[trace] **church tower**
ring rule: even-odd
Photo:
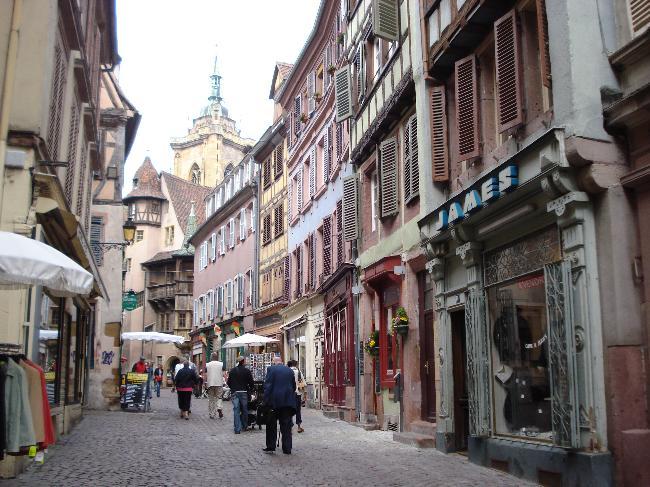
[[[213,187],[223,180],[225,168],[230,164],[236,165],[254,144],[254,140],[241,137],[240,132],[234,120],[230,118],[227,108],[223,105],[222,88],[222,78],[218,65],[218,57],[215,55],[212,73],[210,77],[211,88],[208,103],[200,112],[198,117],[194,119],[192,127],[185,136],[171,139],[170,145],[174,152],[173,171],[174,175],[194,183],[206,186]]]

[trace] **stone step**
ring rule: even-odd
[[[323,410],[323,415],[328,418],[335,419],[341,419],[341,415],[339,411],[335,410]]]
[[[410,432],[428,436],[435,437],[437,429],[436,428],[436,423],[419,420],[410,423],[408,428]]]
[[[380,426],[376,423],[363,423],[356,422],[352,423],[349,423],[356,427],[362,428],[366,431],[370,431],[379,430]]]
[[[397,433],[397,432],[393,434],[393,440],[401,443],[419,448],[435,448],[435,438],[431,436],[410,432],[407,432]]]

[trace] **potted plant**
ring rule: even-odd
[[[330,64],[327,68],[327,72],[331,75],[333,75],[336,70],[336,67],[332,64]]]
[[[379,331],[373,330],[370,334],[369,339],[365,340],[363,344],[364,350],[369,356],[374,357],[378,356],[379,352]]]
[[[300,121],[303,123],[307,123],[309,119],[308,116],[304,113],[303,112],[300,116]]]
[[[407,313],[403,307],[398,307],[395,316],[392,321],[391,331],[393,335],[399,334],[402,335],[406,335],[408,332],[408,327],[409,321]]]
[[[343,44],[345,39],[345,34],[342,32],[340,32],[337,36],[337,41],[339,44]]]
[[[320,102],[322,98],[322,96],[320,92],[315,92],[314,95],[313,95],[316,102]]]

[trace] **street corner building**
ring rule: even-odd
[[[11,371],[11,379],[3,373],[2,391],[6,381],[13,380],[10,395],[17,392],[14,363],[30,361],[44,377],[44,404],[30,394],[30,403],[22,403],[23,411],[32,411],[29,423],[20,422],[20,452],[35,444],[41,450],[69,432],[82,415],[82,404],[108,408],[117,395],[117,360],[112,360],[119,350],[121,299],[121,251],[123,245],[121,191],[123,165],[134,139],[140,115],[123,93],[113,71],[120,59],[117,50],[115,3],[111,1],[13,1],[1,2],[0,84],[3,103],[0,109],[0,230],[33,239],[48,246],[93,279],[88,293],[73,287],[44,285],[14,286],[5,277],[0,292],[0,346],[3,370]],[[12,477],[26,466],[27,455],[5,456],[3,450],[0,471],[2,477]],[[115,226],[102,226],[99,220],[116,211]],[[113,238],[118,244],[112,249],[99,246],[103,238]],[[3,416],[9,425],[17,425],[16,418]],[[30,268],[26,267],[24,279],[30,279]],[[7,403],[20,399],[7,397]],[[36,436],[27,434],[32,427]]]

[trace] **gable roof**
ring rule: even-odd
[[[276,89],[278,89],[291,72],[294,65],[289,63],[280,62],[276,62],[271,84],[271,88],[269,96],[270,99],[274,99]],[[276,88],[276,84],[279,77],[280,82]]]
[[[161,180],[156,169],[153,165],[151,160],[147,155],[141,165],[137,170],[134,176],[134,183],[137,179],[137,184],[127,196],[122,201],[127,202],[132,199],[141,198],[149,198],[162,200],[166,200],[166,199],[161,190]]]
[[[195,184],[166,172],[162,172],[161,177],[165,182],[169,195],[170,203],[173,207],[179,224],[184,234],[186,233],[188,220],[191,211],[192,201],[194,201],[196,218],[199,225],[205,218],[205,207],[204,200],[213,188]]]

